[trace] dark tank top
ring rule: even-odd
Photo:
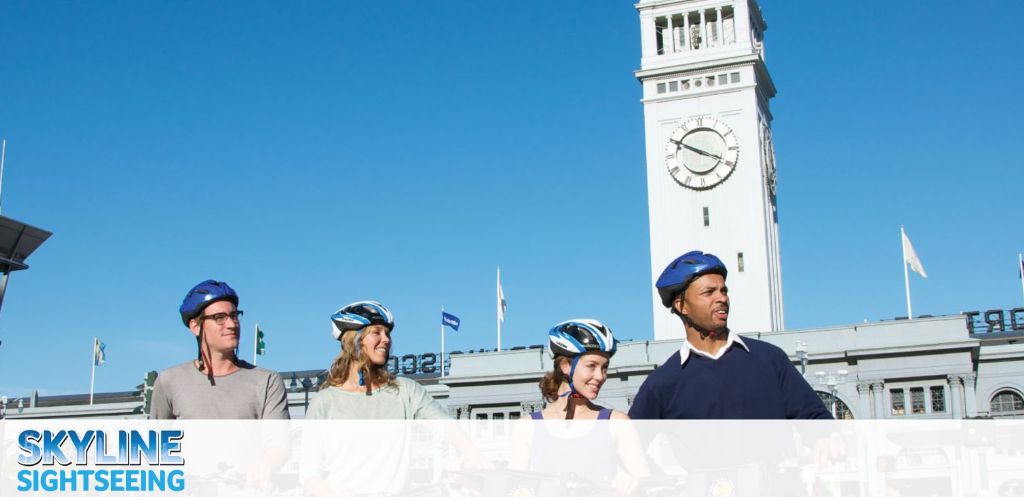
[[[535,430],[530,449],[529,471],[560,475],[566,477],[613,478],[619,463],[617,449],[609,428],[610,423],[596,424],[592,432],[572,437],[563,437],[552,435],[545,424],[534,425]],[[599,420],[610,420],[612,409],[601,409],[598,416]],[[543,420],[542,412],[535,412],[530,414],[533,420]]]

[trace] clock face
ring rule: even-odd
[[[666,149],[666,161],[669,174],[682,186],[696,190],[706,190],[714,187],[726,180],[736,167],[739,154],[738,142],[734,133],[724,122],[709,117],[698,117],[686,121],[671,134]]]

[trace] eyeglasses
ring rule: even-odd
[[[240,322],[240,318],[243,316],[244,312],[240,310],[237,310],[230,313],[219,313],[211,315],[205,315],[200,317],[201,320],[212,320],[218,325],[222,325],[226,322],[228,318],[232,319],[233,321]]]

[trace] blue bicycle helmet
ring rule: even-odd
[[[611,329],[596,320],[590,319],[573,319],[558,324],[551,328],[548,334],[549,340],[549,350],[552,357],[559,355],[570,357],[575,357],[588,352],[606,352],[610,356],[614,355],[617,349],[617,340],[613,337]]]
[[[367,326],[375,324],[385,326],[390,330],[394,330],[394,320],[391,312],[379,302],[373,301],[359,301],[340,308],[331,316],[332,324],[332,334],[336,340],[341,340],[342,332],[350,330],[360,330]]]
[[[343,307],[337,311],[331,316],[332,324],[332,334],[336,340],[341,341],[343,333],[350,330],[358,331],[355,340],[356,357],[360,354],[360,339],[363,328],[372,325],[382,325],[388,328],[389,332],[394,330],[394,321],[392,313],[380,303],[375,301],[359,301]],[[365,385],[365,375],[360,369],[358,382],[361,387]],[[370,394],[370,388],[367,386],[367,394]]]
[[[578,394],[573,382],[574,373],[581,356],[589,352],[600,352],[607,353],[609,358],[614,355],[617,349],[617,340],[613,337],[611,329],[596,320],[590,319],[573,319],[558,324],[551,328],[548,335],[549,341],[549,351],[552,357],[560,355],[572,358],[569,372],[567,376],[567,381],[570,391],[559,396],[573,396]],[[572,413],[569,412],[567,418],[572,419]]]
[[[187,293],[179,309],[182,320],[187,328],[191,319],[198,317],[207,306],[217,301],[226,300],[231,302],[237,307],[239,302],[239,298],[237,294],[227,283],[213,280],[205,280],[195,286]]]
[[[724,279],[727,274],[727,270],[723,262],[714,255],[696,250],[684,254],[672,261],[661,274],[656,283],[657,290],[664,306],[670,308],[676,296],[685,291],[689,284],[699,277],[705,274],[720,274]]]

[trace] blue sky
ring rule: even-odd
[[[96,391],[131,390],[148,370],[159,370],[194,356],[194,342],[177,317],[177,305],[190,286],[205,278],[225,279],[240,292],[245,312],[243,357],[250,358],[254,321],[267,333],[268,353],[256,362],[281,371],[326,367],[336,352],[327,317],[339,306],[365,297],[381,300],[396,313],[395,353],[438,351],[441,306],[462,318],[462,330],[447,337],[448,349],[493,348],[495,341],[495,268],[500,264],[508,307],[503,345],[542,344],[548,327],[569,317],[599,317],[622,338],[651,338],[650,288],[643,121],[637,70],[640,50],[638,15],[630,2],[519,2],[513,9],[468,2],[159,2],[6,2],[0,4],[0,135],[8,140],[1,213],[55,233],[30,259],[31,270],[13,274],[0,318],[0,392],[13,396],[88,392],[91,338],[107,343],[108,363],[97,370]],[[1024,3],[981,3],[964,12],[963,3],[830,3],[826,6],[765,0],[767,63],[780,94],[771,102],[779,173],[779,210],[787,328],[811,328],[905,315],[898,226],[904,223],[930,278],[911,277],[916,315],[1020,306],[1022,295],[1014,260],[1024,246],[1019,228],[1021,171],[1016,155],[1022,69],[1015,49]]]

